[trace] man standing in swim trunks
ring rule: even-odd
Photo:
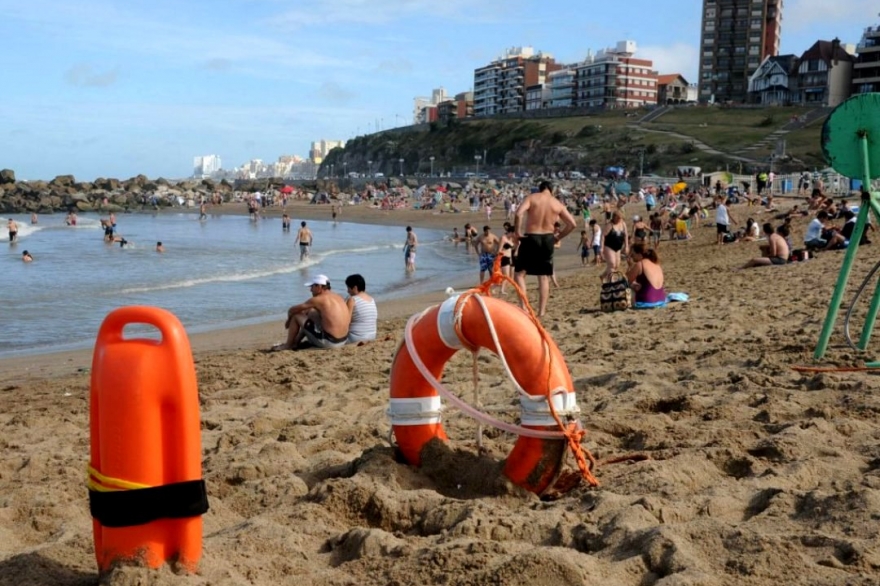
[[[17,238],[18,228],[17,223],[11,218],[9,217],[7,226],[8,228],[9,242],[11,243],[15,242]]]
[[[498,237],[491,232],[490,226],[487,225],[483,227],[483,233],[477,240],[477,247],[479,252],[480,280],[481,284],[485,279],[485,273],[492,270],[496,256],[499,251],[500,241]]]
[[[302,261],[309,256],[313,238],[310,230],[307,226],[306,220],[301,222],[301,227],[298,232],[297,237],[300,249],[300,261]]]
[[[407,271],[415,271],[415,263],[416,249],[418,242],[416,235],[410,226],[406,226],[406,232],[407,234],[404,248],[405,266]]]
[[[313,346],[324,349],[341,347],[346,343],[350,324],[350,312],[344,299],[338,294],[330,290],[330,281],[326,275],[319,275],[305,284],[310,288],[312,297],[303,303],[290,307],[285,325],[288,334],[286,342],[273,348],[273,350],[296,349],[304,338]]]
[[[515,215],[515,233],[519,243],[515,267],[515,280],[522,289],[526,289],[526,275],[538,276],[539,292],[538,317],[545,316],[550,289],[550,280],[553,273],[553,256],[556,244],[576,228],[576,221],[564,204],[554,197],[552,192],[553,186],[549,181],[541,181],[538,192],[527,196]],[[556,221],[560,223],[559,232],[554,234]]]

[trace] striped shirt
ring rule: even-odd
[[[375,300],[371,299],[369,301],[359,296],[355,295],[348,337],[349,344],[364,341],[375,340],[377,333],[377,326],[378,312]]]

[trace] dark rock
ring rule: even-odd
[[[50,185],[57,186],[72,186],[76,182],[73,175],[59,175],[54,178],[50,183]]]
[[[170,186],[170,182],[166,179],[162,177],[160,177],[154,182],[159,185]]]
[[[89,212],[94,211],[94,207],[90,203],[86,201],[77,201],[76,204],[76,208],[81,212]]]
[[[206,178],[202,180],[202,185],[208,189],[211,190],[215,189],[216,185],[214,181],[209,178]]]
[[[13,170],[8,169],[0,170],[0,184],[15,184],[15,174]]]
[[[77,182],[72,186],[78,191],[83,192],[87,192],[91,191],[95,188],[93,183],[89,182]]]
[[[104,179],[106,178],[99,178],[94,181],[95,188],[102,189],[108,191],[112,191],[120,189],[120,183],[118,179],[112,178]]]

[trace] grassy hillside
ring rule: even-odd
[[[820,143],[822,119],[815,120],[805,128],[783,135],[771,136],[796,117],[811,111],[804,108],[724,109],[715,107],[682,107],[669,111],[652,122],[638,123],[647,111],[612,111],[586,116],[533,120],[459,120],[444,126],[434,123],[425,131],[392,130],[351,139],[344,149],[337,149],[330,153],[322,166],[321,174],[329,174],[331,164],[337,176],[344,170],[365,173],[370,171],[396,175],[400,172],[400,159],[404,159],[404,174],[429,173],[433,155],[435,173],[450,171],[458,175],[476,170],[475,157],[480,156],[480,170],[495,174],[539,171],[546,168],[595,172],[612,165],[619,165],[636,172],[642,167],[643,173],[665,173],[680,165],[699,166],[708,171],[724,169],[750,171],[765,167],[779,137],[786,139],[786,152],[796,159],[773,163],[776,170],[823,167]],[[694,141],[704,144],[722,154],[705,153]],[[732,155],[747,157],[756,162],[738,161]]]

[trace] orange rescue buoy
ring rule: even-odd
[[[202,477],[199,403],[196,376],[189,342],[182,324],[172,313],[156,307],[130,306],[111,311],[100,327],[93,355],[90,398],[90,441],[89,492],[97,562],[102,573],[114,565],[128,563],[156,568],[168,562],[178,563],[187,571],[195,571],[202,552],[202,515],[209,507]],[[125,338],[122,331],[128,324],[147,324],[159,330],[162,339]]]
[[[528,313],[507,302],[489,297],[462,296],[449,297],[442,305],[430,308],[421,315],[413,318],[407,328],[407,342],[401,345],[393,361],[390,379],[390,406],[388,411],[397,443],[406,461],[416,466],[421,463],[421,450],[432,439],[448,440],[440,418],[441,400],[433,385],[423,375],[408,346],[416,349],[418,359],[435,380],[439,381],[446,363],[461,348],[485,348],[499,355],[492,334],[493,327],[513,378],[528,395],[521,397],[522,427],[527,429],[560,431],[560,418],[578,413],[571,377],[562,354],[554,342],[533,322]],[[541,493],[551,485],[561,470],[567,439],[559,434],[553,439],[520,436],[505,462],[504,473],[513,483],[535,493]],[[580,440],[579,432],[571,431],[568,435]],[[593,477],[584,471],[588,480]]]

